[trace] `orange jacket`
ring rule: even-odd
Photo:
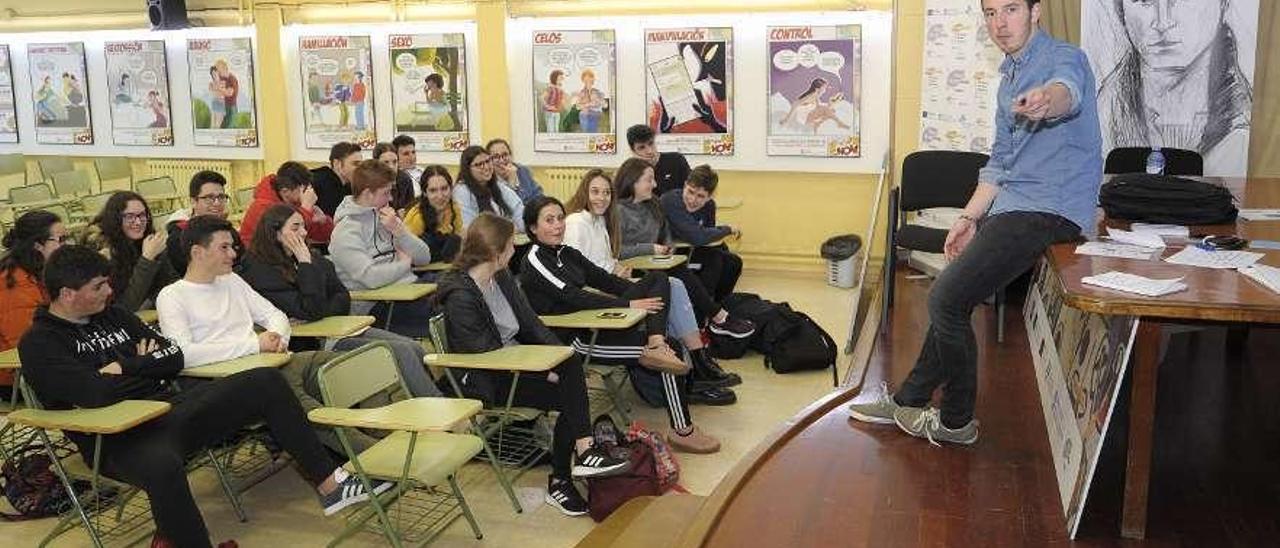
[[[5,311],[0,317],[0,351],[8,350],[17,346],[20,339],[32,324],[35,311],[39,306],[47,304],[43,289],[38,281],[24,270],[14,272],[15,284],[13,288],[8,287],[7,279],[8,271],[0,271],[0,310]],[[9,371],[0,371],[0,385],[12,385],[13,374]]]
[[[283,203],[271,186],[275,178],[275,174],[268,174],[259,181],[254,193],[254,200],[246,211],[240,226],[241,239],[247,247],[251,242],[254,231],[258,222],[267,209],[274,205]],[[306,226],[308,239],[312,242],[328,245],[334,225],[334,220],[325,214],[317,206],[308,211],[300,207],[293,207],[302,216]]]

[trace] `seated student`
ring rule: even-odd
[[[707,245],[729,235],[740,238],[741,232],[732,225],[716,225],[716,205],[712,197],[718,183],[718,174],[705,164],[694,168],[682,189],[670,191],[660,196],[660,206],[675,238],[689,243],[695,247],[690,256],[690,264],[700,266],[699,276],[716,301],[721,301],[733,292],[742,270],[742,260],[723,245],[711,246]]]
[[[349,142],[340,142],[334,144],[331,148],[329,156],[329,165],[318,168],[312,170],[313,188],[318,198],[316,204],[328,217],[334,217],[338,206],[345,197],[353,194],[350,188],[351,174],[357,164],[363,160],[360,146]]]
[[[674,434],[670,438],[674,447],[691,452],[713,452],[719,448],[718,442],[693,428],[678,383],[672,374],[683,375],[691,369],[701,383],[689,395],[689,402],[728,406],[736,401],[736,395],[726,387],[729,379],[713,379],[709,373],[700,333],[686,294],[668,285],[668,277],[662,271],[651,271],[637,283],[615,276],[593,264],[574,248],[563,245],[564,213],[559,201],[550,196],[533,200],[526,211],[526,224],[533,246],[525,260],[527,264],[521,273],[522,284],[535,310],[541,314],[562,314],[585,310],[618,307],[648,310],[643,330],[601,330],[594,349],[580,337],[575,337],[573,345],[580,354],[590,352],[593,359],[629,365],[636,363],[662,373],[668,412]],[[671,333],[690,348],[691,366],[675,354],[666,343],[665,333]],[[629,368],[632,375],[644,375],[638,368]],[[604,293],[591,293],[587,288],[593,288]]]
[[[66,431],[88,464],[99,458],[103,475],[137,486],[147,494],[157,530],[152,546],[209,547],[209,535],[188,483],[187,456],[226,439],[248,425],[265,423],[275,441],[290,455],[317,492],[326,516],[368,498],[362,483],[337,465],[318,441],[282,374],[273,368],[255,369],[172,393],[167,386],[183,368],[184,356],[180,347],[157,335],[131,312],[107,305],[112,293],[109,281],[110,268],[106,259],[88,247],[70,245],[50,256],[42,285],[53,298],[48,307],[39,309],[34,323],[19,345],[22,373],[46,409],[101,408],[126,400],[160,400],[173,404],[168,413],[119,434],[103,436],[101,454],[95,455],[95,437]],[[374,488],[380,492],[391,485],[383,483]]]
[[[331,316],[349,315],[351,302],[348,291],[338,278],[333,265],[328,259],[312,251],[306,241],[306,232],[302,216],[287,206],[277,204],[266,211],[251,239],[241,275],[252,288],[291,319],[306,322],[316,321]],[[339,340],[333,348],[338,351],[354,349],[364,344],[380,341],[387,342],[395,353],[399,370],[412,396],[418,397],[442,395],[425,369],[423,358],[426,352],[419,343],[401,335],[371,327],[360,334]],[[290,346],[291,350],[318,350],[320,341],[292,339]]]
[[[382,142],[376,144],[373,150],[373,158],[394,170],[396,174],[395,183],[392,190],[391,207],[402,214],[414,201],[415,193],[415,180],[406,172],[399,169],[399,160],[394,144]]]
[[[2,242],[4,251],[0,258],[0,317],[0,352],[17,347],[20,338],[30,326],[37,309],[48,301],[40,282],[45,262],[52,253],[66,241],[67,233],[59,217],[47,211],[33,210],[23,214],[16,219],[12,228],[5,234]],[[6,397],[12,393],[13,375],[10,370],[0,371],[0,393]]]
[[[299,213],[304,220],[307,240],[323,247],[327,247],[334,225],[333,219],[316,206],[318,197],[312,185],[312,172],[299,162],[289,161],[281,164],[274,174],[269,174],[262,178],[255,189],[253,202],[249,205],[241,222],[239,232],[241,240],[246,242],[251,239],[260,218],[267,209],[277,204],[285,204]]]
[[[152,302],[161,289],[178,278],[169,260],[163,256],[167,246],[167,233],[154,231],[149,206],[141,195],[131,191],[118,191],[109,198],[90,226],[97,231],[91,242],[109,260],[111,267],[110,278],[114,299],[112,304],[133,312],[143,309],[147,303]]]
[[[217,172],[205,170],[195,174],[189,183],[189,193],[192,203],[188,216],[176,214],[171,217],[166,229],[166,255],[176,275],[180,276],[186,271],[188,258],[181,247],[181,236],[190,219],[200,216],[210,216],[225,220],[228,214],[227,207],[230,198],[226,191],[227,179]],[[238,258],[243,252],[243,247],[238,233],[233,233],[233,247]]]
[[[514,252],[514,226],[510,221],[492,214],[482,214],[467,228],[461,250],[453,268],[441,276],[437,293],[433,296],[444,312],[450,351],[461,353],[481,353],[521,344],[561,345],[560,341],[538,318],[506,266]],[[571,481],[575,478],[602,477],[625,472],[629,461],[613,457],[602,448],[593,447],[585,375],[579,357],[573,355],[544,375],[521,374],[514,400],[515,405],[559,411],[554,427],[551,454],[552,466],[545,502],[570,516],[587,514],[588,506]],[[509,373],[481,370],[469,370],[459,378],[463,395],[492,403],[505,402],[512,377]]]
[[[522,203],[527,203],[533,199],[544,195],[543,187],[533,178],[532,172],[527,166],[515,163],[509,142],[501,138],[490,140],[485,147],[493,163],[493,170],[497,179],[515,191]]]
[[[424,169],[417,165],[416,148],[416,142],[414,138],[408,135],[401,134],[395,137],[391,142],[397,155],[398,161],[398,169],[409,174],[411,180],[416,182],[421,180]],[[413,188],[415,198],[420,196],[420,189],[416,187]]]
[[[524,230],[523,221],[524,203],[513,189],[506,185],[498,183],[491,155],[481,146],[470,146],[461,153],[458,179],[453,191],[453,197],[460,209],[464,228],[481,213],[488,212],[493,213],[512,221],[519,232]]]
[[[410,206],[404,216],[404,224],[411,232],[425,241],[430,248],[433,260],[437,262],[450,262],[460,249],[462,229],[461,214],[457,205],[452,199],[453,184],[451,176],[445,167],[433,164],[421,169],[420,194],[415,204]]]
[[[360,163],[352,173],[352,196],[345,197],[336,214],[337,224],[330,245],[330,257],[342,282],[349,290],[374,289],[397,283],[412,283],[418,280],[411,267],[431,263],[431,252],[429,246],[408,230],[389,204],[395,171],[373,159]],[[426,300],[395,304],[391,331],[415,338],[424,337],[428,332],[427,323],[431,315],[431,309]],[[392,309],[384,302],[372,307],[369,303],[359,303],[352,311],[361,315],[372,309],[372,314],[382,320]]]
[[[655,133],[650,126],[643,124],[639,124],[629,127],[626,133],[628,144],[634,158],[642,160],[653,167],[657,190],[656,195],[661,196],[672,190],[682,189],[690,174],[690,166],[684,155],[678,152],[658,152],[655,142]]]

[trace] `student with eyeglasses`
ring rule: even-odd
[[[0,256],[0,310],[5,311],[0,316],[0,352],[14,348],[32,323],[36,309],[48,302],[40,283],[46,259],[67,240],[66,229],[57,215],[46,211],[36,210],[27,212],[17,218],[14,225],[3,239],[4,254]],[[12,386],[13,380],[12,371],[0,371],[0,385]],[[7,395],[12,392],[5,388],[0,393]]]
[[[152,301],[162,288],[178,279],[169,261],[163,257],[169,236],[164,232],[155,230],[151,221],[152,215],[149,206],[141,195],[130,191],[120,191],[112,195],[91,223],[91,228],[95,233],[88,242],[109,260],[111,269],[110,282],[113,294],[113,304],[132,312],[141,310],[148,301]]]
[[[464,228],[483,212],[490,212],[512,221],[518,232],[524,230],[523,220],[524,204],[515,190],[504,184],[499,184],[492,155],[484,148],[474,144],[461,152],[458,180],[453,192],[454,200],[460,208]]]
[[[222,174],[209,170],[205,170],[194,174],[189,185],[189,194],[192,205],[188,213],[184,216],[181,211],[172,215],[166,229],[168,235],[166,245],[168,258],[176,275],[180,276],[185,273],[189,259],[182,246],[181,237],[190,219],[206,215],[225,220],[228,215],[229,196],[226,192],[227,180]],[[244,256],[244,248],[239,233],[233,232],[233,247],[236,252],[235,270],[240,271],[239,258]]]
[[[534,199],[544,195],[543,187],[533,178],[532,171],[525,165],[517,164],[514,159],[510,144],[505,139],[497,138],[489,141],[485,147],[493,163],[493,171],[497,179],[514,190],[522,202],[527,204]]]

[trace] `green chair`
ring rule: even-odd
[[[83,171],[72,171],[55,174],[52,178],[54,192],[59,198],[72,200],[92,194],[92,184],[87,173]]]
[[[448,429],[475,416],[483,405],[477,400],[445,398],[408,398],[375,408],[354,408],[375,398],[392,398],[396,393],[409,394],[395,364],[395,357],[389,345],[379,342],[362,346],[322,365],[318,372],[318,382],[325,407],[311,410],[307,416],[315,423],[333,427],[349,459],[345,467],[360,479],[368,493],[374,493],[374,481],[392,482],[394,487],[379,495],[373,495],[349,514],[347,527],[328,545],[335,546],[365,528],[374,519],[373,530],[385,536],[391,545],[398,548],[405,542],[427,544],[461,515],[466,518],[476,539],[483,538],[479,527],[456,481],[456,471],[485,448],[483,442],[475,435],[450,433]],[[349,437],[354,429],[391,432],[365,451],[356,452]],[[435,487],[448,483],[448,491]]]
[[[127,190],[133,187],[133,174],[129,158],[121,157],[100,157],[93,160],[99,183],[99,189],[104,192],[108,189],[119,190]]]
[[[21,154],[4,154],[0,156],[0,200],[8,200],[8,189],[17,186],[24,186],[28,184],[26,165],[24,156]]]
[[[16,209],[27,209],[44,205],[48,205],[58,201],[50,185],[42,182],[24,186],[11,188],[9,194],[11,205]],[[31,206],[24,208],[22,206]]]
[[[254,195],[256,191],[256,187],[248,187],[246,188],[240,188],[235,190],[234,193],[237,209],[242,212],[247,210],[254,200]]]
[[[112,195],[119,191],[114,190],[86,196],[81,199],[83,210],[87,217],[91,219],[97,216],[102,210]]]
[[[42,178],[49,179],[57,174],[74,171],[75,169],[74,164],[70,158],[66,156],[47,156],[38,158],[38,164],[41,170]]]
[[[183,200],[183,195],[178,190],[172,178],[168,176],[153,177],[134,181],[134,191],[146,199],[154,216],[158,217],[176,210],[175,203]]]

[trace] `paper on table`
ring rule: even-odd
[[[1115,271],[1111,271],[1103,274],[1081,278],[1082,283],[1120,291],[1134,293],[1146,296],[1156,297],[1187,289],[1187,285],[1180,280],[1184,278],[1166,279],[1153,279],[1133,274]]]
[[[1180,251],[1164,259],[1167,262],[1189,266],[1219,269],[1239,269],[1250,265],[1262,258],[1265,254],[1242,251],[1230,251],[1224,250],[1208,251],[1195,246],[1188,246]]]
[[[1239,269],[1240,273],[1258,282],[1274,292],[1280,293],[1280,268],[1279,268],[1258,263]]]
[[[1095,256],[1124,258],[1129,259],[1150,259],[1156,251],[1151,248],[1121,243],[1089,241],[1079,245],[1075,250],[1076,254]]]
[[[1108,237],[1117,242],[1156,249],[1165,247],[1165,243],[1159,234],[1150,232],[1134,232],[1108,227]]]
[[[1146,233],[1153,233],[1161,236],[1182,237],[1184,238],[1189,237],[1190,233],[1188,226],[1167,224],[1132,223],[1130,228],[1133,232]]]
[[[1249,221],[1273,221],[1280,220],[1280,209],[1239,209],[1239,217]]]

